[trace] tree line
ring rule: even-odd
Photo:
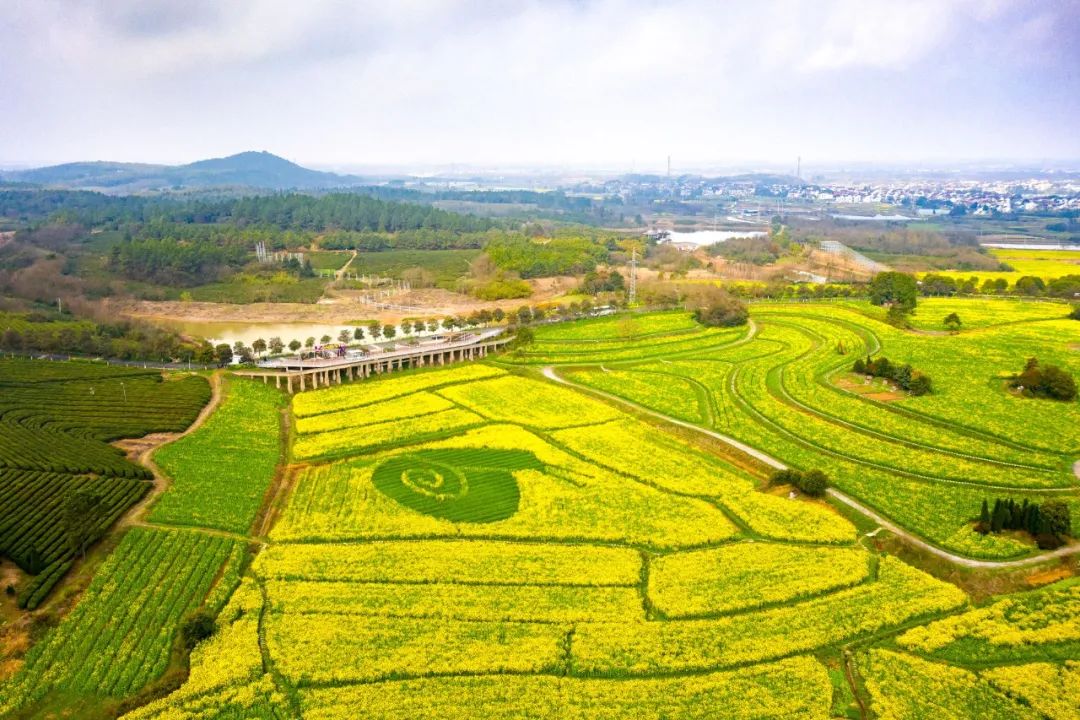
[[[981,534],[998,534],[1005,530],[1022,531],[1027,533],[1035,539],[1040,548],[1051,549],[1062,546],[1072,533],[1071,516],[1068,504],[1062,501],[1047,501],[1043,503],[1031,503],[1026,499],[1019,503],[1011,499],[995,499],[992,510],[986,498],[982,501],[980,516],[975,528]]]

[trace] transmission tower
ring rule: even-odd
[[[633,306],[636,302],[636,291],[637,269],[637,257],[636,248],[632,248],[632,256],[630,264],[630,274],[629,285],[628,304]]]

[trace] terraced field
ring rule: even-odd
[[[954,335],[931,336],[897,330],[845,304],[754,306],[755,333],[750,340],[696,353],[667,355],[658,339],[652,356],[613,366],[600,354],[588,359],[584,342],[577,342],[575,360],[559,373],[569,381],[720,433],[761,450],[790,467],[825,469],[837,488],[940,547],[971,557],[998,559],[1029,555],[1034,549],[1008,537],[978,535],[970,527],[983,498],[1064,499],[1080,519],[1080,494],[1072,465],[1080,455],[1080,407],[1075,403],[1050,403],[1017,397],[1007,391],[1004,378],[1033,355],[1080,375],[1080,328],[1075,321],[1059,319],[1061,306],[980,300],[962,309],[977,328]],[[898,362],[907,362],[934,378],[935,393],[912,398],[848,372],[855,357],[879,352]],[[1000,307],[1009,309],[993,321]]]
[[[1011,396],[999,377],[1036,343],[1041,357],[1077,370],[1069,327],[1049,318],[993,323],[946,337],[896,332],[853,307],[772,304],[754,309],[754,326],[720,334],[697,330],[682,312],[636,316],[632,358],[611,360],[609,343],[630,331],[621,317],[539,328],[537,347],[494,363],[412,371],[298,394],[291,403],[287,448],[279,424],[283,395],[264,385],[230,378],[223,402],[203,426],[154,455],[172,481],[145,522],[128,530],[69,615],[43,635],[0,689],[0,712],[20,717],[74,716],[172,720],[202,718],[813,718],[1076,718],[1080,644],[1080,586],[1065,562],[1022,578],[988,575],[987,582],[1041,587],[976,603],[959,587],[889,554],[829,503],[766,486],[769,464],[693,428],[713,430],[800,468],[824,467],[839,488],[941,546],[977,558],[1021,557],[1035,550],[1018,536],[982,537],[969,527],[983,497],[1076,498],[1069,462],[1078,439],[1067,430],[1076,408]],[[854,357],[878,348],[933,375],[936,394],[918,398],[878,393],[846,371]],[[197,607],[217,615],[215,631],[193,649],[186,676],[179,630]],[[557,370],[580,390],[544,378],[538,366],[556,344],[571,361]],[[939,395],[979,408],[958,414]],[[1029,422],[1045,414],[1034,427],[1002,424],[1016,416]],[[640,408],[676,418],[688,428],[656,418]]]
[[[70,568],[76,554],[62,526],[65,500],[76,492],[91,498],[89,544],[97,538],[149,490],[149,470],[131,463],[108,441],[166,431],[179,431],[190,425],[211,394],[205,379],[185,374],[164,378],[159,371],[124,368],[93,363],[57,362],[0,358],[0,553],[14,560],[20,568],[35,577],[20,590],[19,606],[35,609]]]

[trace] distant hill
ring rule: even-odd
[[[0,176],[5,180],[69,188],[109,190],[115,192],[129,192],[175,188],[242,187],[277,190],[330,188],[356,185],[362,182],[360,177],[311,170],[268,152],[248,151],[222,158],[209,159],[178,166],[108,162],[79,162],[7,173]]]

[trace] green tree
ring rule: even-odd
[[[531,345],[534,341],[535,334],[533,329],[527,326],[520,326],[515,333],[514,346],[519,348]]]
[[[302,343],[296,339],[290,341],[288,346],[290,350],[295,353],[302,347]]]
[[[382,334],[382,328],[379,322],[375,320],[368,322],[368,331],[373,341],[379,340]]]
[[[952,277],[939,275],[930,273],[924,276],[919,284],[919,289],[924,296],[951,296],[957,293],[958,288],[956,280]]]
[[[204,365],[209,365],[215,362],[216,358],[215,348],[209,343],[205,341],[202,341],[197,349],[193,358],[195,362]]]
[[[813,469],[804,473],[796,485],[801,491],[810,496],[817,497],[824,495],[828,485],[828,479],[824,472],[818,469]]]
[[[316,342],[316,338],[312,336],[307,338],[304,343],[305,347],[310,348],[314,347]]]
[[[1042,503],[1041,510],[1042,524],[1046,531],[1060,537],[1064,537],[1072,535],[1071,516],[1068,504],[1063,501],[1054,500]]]
[[[1034,276],[1023,276],[1014,282],[1013,291],[1017,295],[1036,296],[1042,295],[1046,288],[1046,284],[1041,278]]]
[[[328,334],[324,334],[320,339],[320,343],[321,345],[325,345],[329,343],[332,339],[332,337]]]
[[[277,336],[270,338],[268,346],[272,354],[281,354],[283,351],[285,346],[281,338]]]
[[[185,649],[192,650],[197,644],[213,635],[216,629],[215,617],[206,609],[199,609],[184,619],[181,625],[181,636]]]
[[[1056,278],[1047,285],[1046,294],[1055,297],[1069,299],[1075,299],[1080,297],[1080,274],[1072,274]]]
[[[217,362],[220,367],[224,367],[232,363],[234,357],[233,350],[227,343],[222,343],[215,346],[215,354]]]
[[[353,333],[348,329],[343,329],[339,332],[338,339],[341,344],[348,344],[353,337]]]
[[[267,347],[267,343],[263,338],[258,338],[253,341],[252,348],[255,354],[260,355],[266,352]]]
[[[905,328],[909,327],[909,319],[910,311],[899,305],[892,305],[888,307],[886,315],[886,322],[891,325],[898,328]]]
[[[397,330],[395,326],[391,324],[386,324],[382,329],[382,333],[385,338],[389,340],[394,338],[397,332]]]
[[[962,326],[962,322],[959,316],[956,312],[952,312],[944,318],[944,325],[950,332],[958,332]]]
[[[910,312],[915,309],[917,301],[917,286],[915,278],[910,274],[892,271],[887,271],[876,274],[869,284],[869,297],[871,303],[878,306],[897,307],[906,312]]]
[[[358,342],[362,341],[365,336],[364,328],[358,326],[353,329],[353,339]]]
[[[976,526],[976,530],[985,535],[990,529],[990,514],[988,502],[984,497],[981,506],[979,520]]]

